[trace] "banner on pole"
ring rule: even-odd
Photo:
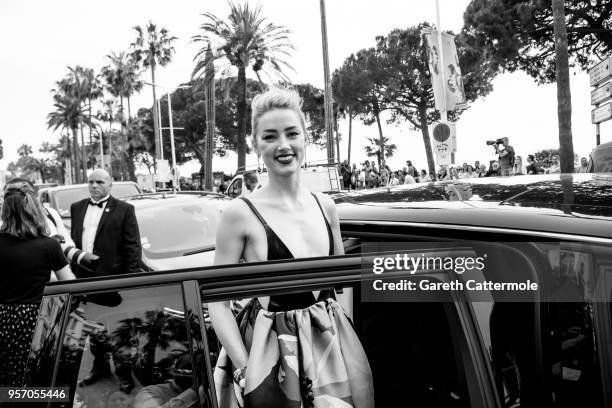
[[[466,98],[464,90],[463,81],[453,34],[442,33],[442,54],[438,48],[438,30],[425,30],[424,33],[427,45],[427,55],[436,108],[441,111],[452,111],[462,109],[466,107]],[[445,67],[443,72],[442,61]],[[443,91],[446,94],[444,99]]]

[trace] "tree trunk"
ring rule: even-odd
[[[244,65],[238,68],[238,80],[237,84],[238,88],[237,103],[238,127],[237,149],[238,161],[238,170],[244,170],[246,161],[246,128],[247,120],[246,83],[246,71]]]
[[[108,141],[109,145],[108,149],[109,159],[109,169],[108,171],[112,181],[113,179],[113,159],[112,138],[112,121],[109,121],[109,128]]]
[[[161,159],[162,146],[161,143],[161,129],[159,129],[159,123],[158,118],[157,105],[155,77],[155,66],[154,61],[151,65],[152,84],[153,100],[153,108],[152,106],[153,114],[154,129],[155,141],[155,153],[156,159]]]
[[[336,143],[336,158],[338,163],[341,163],[340,151],[339,136],[337,114],[337,112],[334,112],[334,127]]]
[[[430,175],[433,176],[436,174],[432,147],[430,138],[428,125],[427,120],[427,115],[426,108],[420,108],[420,116],[421,128],[424,144]]]
[[[86,147],[84,141],[83,123],[80,127],[81,143],[81,162],[83,174],[83,182],[87,182],[87,158]]]
[[[74,183],[77,184],[81,182],[79,175],[80,174],[79,167],[79,156],[78,135],[78,131],[76,127],[72,129],[73,135],[73,155],[74,159],[73,163],[73,167]]]
[[[352,133],[352,113],[350,109],[350,107],[348,112],[349,114],[349,127],[348,146],[348,150],[347,155],[349,163],[350,166],[351,164],[351,153]]]
[[[135,168],[134,159],[135,161],[135,157],[132,155],[128,155],[130,156],[126,156],[126,164],[128,175],[129,180],[132,181],[136,182]]]
[[[121,180],[124,181],[126,176],[125,173],[126,171],[125,166],[125,162],[127,157],[126,150],[126,144],[127,139],[124,114],[123,96],[120,96],[120,107],[121,141],[121,158],[120,162],[121,166]]]
[[[558,111],[560,158],[560,167],[561,173],[574,173],[574,155],[571,124],[571,95],[569,77],[568,48],[567,30],[565,21],[564,0],[552,0],[553,22],[555,44],[556,64],[556,73]]]
[[[379,168],[380,166],[380,160],[384,160],[384,138],[380,121],[380,113],[378,105],[375,101],[373,107],[373,109],[377,124],[379,133],[379,137],[380,145],[379,143],[380,154],[378,155],[379,159]]]
[[[92,157],[92,159],[96,157],[94,156],[93,151],[93,147],[92,126],[92,119],[91,98],[88,98],[88,110],[89,122],[88,126],[89,130],[89,143],[91,151]],[[92,161],[92,168],[93,166],[93,159]]]

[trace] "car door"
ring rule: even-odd
[[[366,294],[374,279],[367,261],[363,262],[360,256],[342,256],[222,267],[211,271],[198,280],[201,300],[206,311],[211,302],[228,302],[234,314],[249,314],[258,309],[256,303],[268,296],[295,296],[304,292],[315,291],[319,293],[334,290],[336,299],[350,317],[372,372],[375,406],[395,406],[399,401],[422,407],[498,407],[492,373],[486,362],[486,351],[481,347],[475,320],[461,293],[440,290],[434,294],[414,293],[409,299],[373,298]],[[208,385],[218,407],[227,405],[228,387],[232,384],[218,379],[227,376],[227,359],[212,325],[206,317],[205,332],[207,352]],[[433,269],[425,269],[407,279],[417,283],[423,280],[442,283],[450,280],[449,274]],[[333,398],[329,395],[319,395],[313,390],[318,384],[310,378],[300,378],[310,386],[300,392],[313,398]],[[281,344],[287,334],[277,325],[275,334]],[[312,307],[298,312],[310,314],[310,319],[318,319]],[[273,314],[272,320],[279,319],[284,321],[288,315]],[[282,372],[270,371],[268,378],[277,378]],[[248,324],[243,322],[240,326],[249,333]],[[392,276],[380,279],[392,280]]]

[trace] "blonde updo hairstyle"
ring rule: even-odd
[[[306,135],[305,116],[302,110],[302,99],[296,91],[292,89],[272,88],[271,89],[254,97],[251,104],[252,112],[251,118],[253,147],[256,148],[258,125],[259,119],[266,113],[274,110],[287,109],[294,111],[297,114],[300,121],[305,139]]]

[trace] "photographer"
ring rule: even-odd
[[[487,145],[493,145],[498,156],[498,160],[500,167],[500,176],[511,176],[513,167],[514,166],[515,152],[512,146],[509,145],[509,141],[507,137],[503,137],[494,141],[486,141]]]

